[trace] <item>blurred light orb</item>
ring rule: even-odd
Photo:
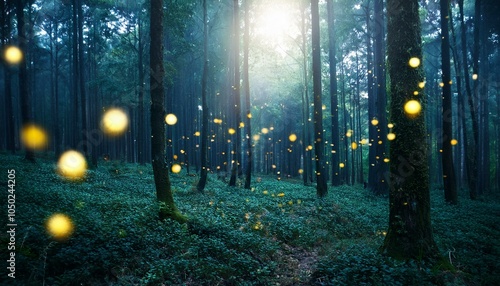
[[[236,130],[233,128],[229,128],[228,131],[228,133],[232,135],[236,133]]]
[[[169,113],[171,114],[167,114],[165,118],[165,122],[169,125],[175,125],[177,122],[177,118],[175,114]]]
[[[423,82],[419,82],[418,87],[422,89],[425,87],[425,81],[421,81]]]
[[[386,163],[390,162],[390,159],[388,158],[384,158],[384,162]]]
[[[346,134],[346,138],[347,136],[348,138],[352,136],[352,133],[350,129]]]
[[[194,136],[198,136],[197,137],[201,135],[202,134],[198,131],[197,130],[194,134]]]
[[[20,63],[23,59],[23,54],[21,50],[18,47],[14,46],[9,46],[5,51],[4,55],[6,62],[12,65],[16,65]]]
[[[358,148],[358,144],[356,142],[352,142],[351,145],[352,150],[356,150]]]
[[[312,145],[308,145],[306,149],[310,151],[311,150],[313,150],[313,146]]]
[[[364,145],[368,144],[368,140],[366,139],[362,139],[360,142],[360,144]]]
[[[269,133],[269,129],[267,128],[262,128],[261,131],[263,134],[268,134]]]
[[[473,80],[477,80],[478,79],[478,75],[477,74],[473,74],[472,77]]]
[[[344,168],[345,166],[345,164],[343,163],[339,163],[339,167],[341,168]]]
[[[389,123],[388,126],[388,128],[393,128],[394,126],[394,124],[393,123]]]
[[[408,62],[410,66],[410,67],[415,68],[417,68],[420,64],[420,59],[417,57],[413,57],[411,58],[410,58],[409,62]]]
[[[40,127],[34,124],[29,124],[22,128],[21,133],[21,140],[24,146],[29,149],[35,150],[39,150],[43,149],[47,146],[48,142],[48,137],[45,131]]]
[[[388,133],[387,135],[387,139],[390,141],[394,140],[396,138],[396,134],[391,132],[392,133]]]
[[[77,180],[81,179],[85,176],[87,168],[87,163],[83,155],[75,150],[70,150],[63,153],[59,159],[57,166],[59,174],[67,179],[72,180]]]
[[[126,130],[128,126],[129,122],[127,114],[121,109],[117,108],[112,108],[105,112],[101,120],[101,130],[105,133],[109,135],[115,136],[123,134]]]
[[[69,217],[65,215],[60,213],[54,214],[47,220],[46,225],[47,232],[56,240],[64,240],[70,237],[73,232],[74,228],[73,223]]]
[[[297,138],[296,134],[293,134],[293,133],[289,135],[289,141],[294,142],[298,139]]]
[[[373,118],[371,121],[371,123],[373,126],[377,126],[379,122],[377,118]]]
[[[413,117],[418,116],[421,110],[421,105],[419,101],[415,100],[410,100],[404,104],[404,110],[408,116]]]
[[[456,139],[452,139],[450,142],[451,146],[452,144],[453,146],[458,144],[458,140]]]
[[[174,173],[179,173],[181,171],[182,167],[178,164],[173,164],[171,168],[171,171]]]

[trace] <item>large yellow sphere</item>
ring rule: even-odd
[[[355,142],[352,142],[351,145],[352,150],[356,150],[358,146],[359,145]]]
[[[179,173],[181,171],[182,167],[178,164],[173,164],[171,168],[172,172],[175,173]]]
[[[452,144],[453,146],[458,144],[458,140],[456,139],[452,139],[450,142],[451,146]]]
[[[80,153],[74,150],[70,150],[62,154],[58,162],[57,166],[59,174],[64,177],[70,180],[77,180],[81,179],[85,176],[87,168],[87,164],[84,156]]]
[[[388,133],[387,135],[387,139],[390,141],[394,140],[396,138],[396,134],[394,133]]]
[[[261,131],[264,135],[265,134],[269,133],[269,129],[267,128],[262,128]]]
[[[68,238],[73,233],[74,227],[73,223],[69,217],[63,214],[58,213],[53,215],[47,220],[46,225],[47,232],[54,238],[58,240],[64,240]]]
[[[101,128],[103,132],[107,134],[112,136],[116,136],[124,133],[128,127],[129,121],[126,113],[122,109],[116,108],[112,108],[105,112],[101,121]]]
[[[21,131],[21,141],[26,148],[34,150],[39,150],[43,149],[47,146],[48,140],[46,132],[42,128],[38,126],[33,124],[29,124],[24,127]]]
[[[172,114],[167,114],[165,118],[165,122],[169,125],[175,125],[177,123],[177,119],[176,115],[171,113]]]
[[[228,131],[228,133],[232,135],[236,133],[236,130],[233,128],[229,128]]]
[[[377,118],[373,118],[371,121],[371,124],[374,126],[378,125],[379,122]]]
[[[19,64],[23,59],[23,54],[21,50],[18,47],[14,46],[9,46],[5,51],[4,55],[5,59],[9,64],[14,65]]]
[[[297,140],[297,136],[295,134],[291,134],[289,135],[289,139],[291,142],[295,142]]]
[[[420,64],[420,59],[416,57],[412,57],[411,59],[410,57],[409,63],[410,67],[415,68],[417,68]]]
[[[339,167],[341,168],[344,168],[345,166],[345,164],[343,163],[339,163]]]
[[[406,114],[410,117],[414,117],[418,116],[421,110],[421,105],[419,101],[415,100],[409,100],[404,106],[404,110]]]

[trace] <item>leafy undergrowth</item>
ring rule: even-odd
[[[16,169],[16,281],[6,277],[6,268],[2,267],[0,284],[37,285],[310,285],[422,285],[430,284],[467,285],[493,285],[499,283],[500,229],[498,222],[500,211],[498,204],[486,201],[471,201],[463,199],[459,206],[449,206],[443,203],[439,191],[433,194],[433,224],[435,236],[443,256],[453,264],[455,270],[409,262],[394,261],[380,255],[377,250],[382,243],[387,223],[387,199],[372,196],[361,187],[345,186],[330,189],[328,197],[323,200],[316,199],[315,189],[290,181],[277,181],[270,177],[255,177],[251,190],[229,187],[214,176],[210,176],[205,193],[201,195],[193,190],[198,178],[183,173],[170,175],[178,209],[190,219],[186,226],[171,221],[159,222],[151,167],[113,162],[102,162],[97,169],[89,170],[85,182],[66,182],[55,173],[55,163],[41,159],[35,164],[24,162],[19,156],[1,155],[3,175],[6,169]],[[64,242],[55,241],[46,233],[44,223],[53,213],[63,213],[72,218],[76,228],[70,239]],[[0,236],[2,258],[8,257],[6,251],[9,238],[4,230]],[[6,189],[6,174],[0,178],[1,185]],[[6,210],[6,199],[2,199],[2,208]]]

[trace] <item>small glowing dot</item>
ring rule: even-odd
[[[299,174],[303,174],[304,170],[303,172],[303,169],[299,169],[298,172]]]
[[[14,46],[9,46],[5,51],[5,55],[4,53],[5,59],[9,64],[14,65],[19,64],[23,59],[23,54],[21,50],[18,47]]]
[[[29,149],[35,150],[39,150],[43,149],[47,146],[48,142],[47,134],[42,128],[38,126],[33,124],[29,124],[24,127],[21,131],[21,140],[24,146]]]
[[[473,80],[477,80],[478,79],[478,75],[477,74],[473,74],[472,77]]]
[[[250,113],[248,113],[247,116],[247,118],[252,118],[252,114]]]
[[[263,134],[268,134],[269,133],[269,129],[267,128],[262,128],[261,131]]]
[[[284,197],[285,195],[286,194],[282,192],[276,195],[279,197]]]
[[[388,126],[388,128],[393,128],[394,126],[394,124],[393,123],[389,123]]]
[[[457,139],[453,139],[450,141],[451,145],[457,145],[458,144],[458,140]]]
[[[358,148],[358,144],[356,142],[352,142],[351,145],[352,150],[356,150]]]
[[[388,133],[387,135],[387,139],[390,141],[394,140],[396,138],[396,134],[394,133]]]
[[[57,165],[59,174],[64,177],[70,180],[76,180],[80,179],[84,177],[87,169],[87,164],[85,159],[83,155],[78,152],[73,150],[69,150],[62,154],[59,160]]]
[[[371,120],[371,124],[374,126],[377,126],[379,122],[378,119],[374,118]]]
[[[420,59],[416,57],[412,57],[411,59],[410,57],[409,63],[410,67],[415,68],[417,68],[420,64]]]
[[[165,122],[169,125],[175,125],[177,122],[177,118],[175,114],[169,113],[171,114],[167,114],[165,118]]]
[[[418,91],[414,91],[413,95],[417,96],[419,93]]]
[[[383,142],[384,141],[380,140],[378,142],[379,145],[383,144]]]
[[[112,108],[107,111],[103,116],[101,120],[101,130],[105,133],[112,136],[116,136],[121,134],[125,132],[128,126],[129,121],[127,115],[123,110],[116,108]]]
[[[313,149],[313,146],[312,145],[308,145],[307,147],[307,151],[308,149],[309,151]]]
[[[254,136],[253,134],[253,140],[256,141],[260,140],[260,135],[259,134],[255,134]]]
[[[418,85],[419,88],[423,89],[425,86],[425,81],[421,82],[419,82]]]
[[[444,87],[444,83],[442,82],[440,82],[439,85],[440,87]]]
[[[368,140],[366,139],[362,139],[360,142],[360,144],[364,145],[368,144]]]
[[[198,131],[197,131],[193,134],[196,136],[200,136],[202,134]]]
[[[171,168],[171,171],[174,173],[179,173],[181,171],[182,167],[178,164],[173,164]]]
[[[264,190],[263,193],[265,195],[267,195],[269,192],[266,190]]]
[[[420,113],[421,109],[421,104],[416,100],[410,100],[404,105],[404,109],[407,115],[411,117],[417,116]]]
[[[245,126],[244,122],[240,122],[239,127],[240,128],[244,128]]]
[[[295,134],[291,134],[289,135],[289,139],[291,142],[295,142],[297,140],[297,136]]]
[[[326,110],[327,106],[326,108],[326,105],[323,104],[322,106],[322,110]]]
[[[390,159],[388,158],[384,158],[384,162],[386,163],[390,162]]]
[[[347,136],[348,138],[352,136],[352,132],[350,131],[349,130],[346,134],[346,138]]]
[[[231,135],[236,133],[236,130],[233,128],[229,128],[228,131],[229,135],[230,133]]]
[[[345,166],[345,164],[343,163],[339,163],[339,167],[341,168],[344,168]]]
[[[74,227],[73,223],[69,217],[63,214],[58,213],[53,215],[47,220],[46,225],[47,232],[54,238],[58,240],[64,240],[68,238],[73,233]]]

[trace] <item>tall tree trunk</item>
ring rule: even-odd
[[[31,96],[29,87],[30,87],[27,58],[28,58],[27,52],[27,48],[29,44],[29,39],[25,33],[28,29],[25,21],[24,10],[24,1],[16,1],[17,25],[18,41],[18,48],[22,51],[23,55],[23,59],[19,64],[19,90],[21,102],[21,108],[22,124],[25,126],[31,122],[32,118],[30,110],[30,104]],[[34,151],[29,148],[26,148],[25,159],[31,162],[35,162]]]
[[[442,98],[443,102],[442,113],[443,113],[442,120],[443,135],[442,150],[442,166],[445,198],[446,202],[453,204],[457,204],[458,200],[457,193],[453,157],[451,141],[453,137],[452,125],[453,121],[452,102],[451,85],[450,48],[449,25],[449,0],[440,0],[441,34],[441,47],[442,69],[442,80],[443,84],[442,91]]]
[[[209,113],[207,101],[207,92],[208,70],[208,28],[207,5],[207,0],[203,0],[203,25],[204,41],[203,45],[204,51],[204,59],[202,81],[202,110],[201,143],[200,158],[201,156],[201,168],[200,179],[197,185],[197,189],[199,192],[203,192],[206,184],[207,178],[207,170],[208,166],[207,161],[207,149],[208,151],[207,141],[209,136],[208,129]]]
[[[163,9],[162,0],[150,0],[150,33],[151,37],[150,48],[150,69],[152,73],[150,77],[151,99],[151,128],[152,138],[151,142],[152,160],[152,165],[156,189],[157,199],[160,203],[159,219],[163,220],[167,218],[171,218],[180,222],[185,222],[186,218],[179,213],[174,203],[166,160],[166,154],[165,123],[164,119],[165,113],[164,103],[165,99],[165,91],[163,79],[165,74],[163,63]]]
[[[332,135],[331,148],[332,186],[339,186],[341,183],[340,171],[339,166],[340,144],[338,104],[338,100],[336,66],[337,63],[336,58],[336,49],[334,9],[334,5],[332,0],[327,0],[328,25],[329,45],[329,55],[330,77],[330,94]]]
[[[143,51],[144,46],[143,41],[143,37],[141,13],[138,13],[137,19],[138,25],[138,86],[138,133],[137,137],[138,139],[137,143],[138,153],[138,160],[139,164],[144,165],[146,162],[146,144],[148,136],[146,136],[145,116],[144,101],[144,85],[145,75],[143,59],[144,58]]]
[[[233,38],[234,68],[233,97],[234,105],[235,127],[236,134],[235,135],[235,142],[232,142],[233,148],[232,164],[230,181],[229,182],[229,186],[236,186],[236,180],[239,173],[241,169],[240,165],[240,161],[241,156],[240,152],[241,142],[241,111],[240,88],[240,69],[239,50],[240,42],[239,32],[240,28],[239,13],[239,0],[233,0]]]
[[[471,110],[471,116],[473,111],[479,111],[475,109],[479,106],[480,98],[478,79],[479,75],[480,36],[481,22],[481,0],[476,0],[475,3],[474,28],[474,40],[472,56],[473,78],[473,98],[479,103],[474,105],[473,99],[469,97],[469,106]],[[480,159],[480,155],[479,128],[479,116],[475,114],[472,118],[474,139],[475,143],[474,148],[474,157],[475,173],[474,177],[475,183],[475,187],[470,193],[470,198],[475,199],[480,191],[479,187],[481,183],[480,180],[480,172],[481,168],[477,167]]]
[[[302,129],[302,137],[303,145],[302,143],[303,161],[303,182],[305,186],[309,185],[309,178],[312,172],[311,151],[308,147],[311,143],[310,132],[309,101],[308,76],[307,45],[306,18],[306,1],[302,1],[303,6],[301,8],[301,32],[302,68],[303,84],[302,93],[302,111],[303,115],[302,120],[303,120]]]
[[[14,121],[13,100],[12,87],[11,70],[9,65],[5,64],[4,67],[4,85],[5,107],[5,116],[6,140],[6,145],[7,149],[13,153],[15,153],[15,134]],[[7,5],[9,2],[5,1],[1,1],[0,6],[0,11],[2,12],[2,16],[0,20],[1,40],[2,48],[7,46],[10,40],[11,20],[11,14],[10,12],[11,8]]]
[[[414,97],[413,92],[423,80],[423,69],[421,64],[418,68],[413,68],[408,65],[409,58],[416,57],[422,60],[422,46],[420,22],[418,11],[418,0],[387,0],[387,7],[388,20],[387,29],[387,40],[391,98],[390,110],[397,138],[390,145],[390,167],[391,177],[389,199],[389,228],[382,247],[383,252],[398,259],[432,259],[437,258],[439,252],[432,234],[430,210],[429,177],[429,168],[427,164],[427,134],[425,126],[425,118],[422,113],[413,115],[407,114],[401,110],[409,100],[418,100],[423,108],[425,96],[421,95]]]
[[[249,4],[249,0],[244,1],[245,14],[244,47],[243,79],[245,95],[246,115],[245,119],[246,119],[245,129],[246,131],[245,137],[247,145],[246,147],[247,151],[247,157],[246,176],[244,188],[251,189],[251,179],[253,158],[252,145],[251,120],[251,109],[250,94],[249,71],[249,49],[250,35]]]
[[[324,147],[323,136],[322,111],[322,98],[321,75],[321,57],[320,40],[319,17],[319,13],[318,0],[311,0],[312,30],[312,50],[313,82],[314,112],[314,137],[315,153],[317,189],[317,196],[321,198],[326,196],[328,191],[326,180],[327,175],[325,166],[324,165],[323,151]]]
[[[84,48],[83,39],[84,38],[83,31],[83,24],[84,20],[82,3],[81,0],[77,0],[78,27],[78,81],[79,91],[81,99],[81,116],[82,124],[81,122],[82,130],[81,128],[82,138],[82,149],[84,156],[88,157],[91,147],[87,139],[87,121],[88,115],[87,100],[85,86],[85,74],[84,55],[83,46]]]

